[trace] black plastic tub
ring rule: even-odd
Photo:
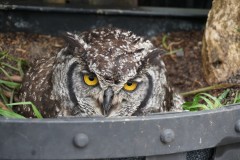
[[[154,160],[158,159],[167,160],[239,160],[240,154],[240,105],[231,105],[216,110],[193,112],[173,113],[157,114],[141,117],[107,118],[81,118],[37,119],[28,119],[24,120],[0,118],[0,159],[93,159],[128,158]],[[208,10],[194,9],[154,8],[148,8],[144,7],[131,10],[107,9],[88,9],[42,6],[4,5],[0,5],[0,32],[17,32],[22,31],[32,33],[57,34],[66,31],[81,31],[96,27],[111,26],[132,30],[141,35],[148,36],[152,36],[160,32],[191,30],[202,30],[205,25]]]
[[[193,9],[171,8],[140,7],[133,9],[93,9],[66,7],[37,6],[10,5],[0,5],[0,32],[13,32],[20,31],[33,33],[59,34],[64,31],[83,31],[88,30],[91,28],[112,26],[131,30],[140,35],[148,36],[152,36],[159,32],[163,32],[181,30],[191,30],[193,29],[198,30],[203,28],[205,24],[208,11],[207,9]]]

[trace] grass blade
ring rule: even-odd
[[[218,98],[217,98],[220,102],[227,97],[227,96],[230,91],[230,89],[225,90]]]
[[[234,99],[233,104],[238,103],[240,103],[240,95],[238,91],[237,91],[236,95]]]
[[[10,88],[15,89],[20,88],[21,84],[14,82],[7,81],[3,80],[0,79],[0,84],[3,84]]]
[[[0,60],[4,59],[7,55],[8,53],[6,51],[2,51],[1,53],[0,51]]]
[[[0,88],[0,95],[5,105],[6,104],[8,103],[8,99],[7,98],[4,94],[2,88]]]
[[[200,94],[198,94],[194,96],[193,100],[193,104],[191,105],[194,105],[199,104],[200,98]]]
[[[15,71],[18,71],[19,73],[19,69],[8,64],[3,62],[0,63],[2,66],[5,66]]]
[[[206,87],[197,89],[192,91],[181,93],[180,94],[180,95],[185,96],[191,95],[203,92],[205,92],[216,89],[222,89],[237,86],[235,87],[239,87],[240,85],[240,84],[234,83],[230,84],[232,83],[228,84],[230,83],[221,83],[223,84],[218,84],[211,86]]]
[[[14,112],[6,110],[0,108],[0,115],[7,118],[14,118],[25,119],[25,117]]]
[[[205,93],[201,93],[202,95],[206,95],[205,96],[210,98],[214,101],[213,108],[217,108],[222,106],[221,102],[215,97],[209,94]]]
[[[24,73],[22,67],[24,62],[22,61],[24,60],[19,60],[17,64],[21,78],[22,77],[24,76]]]
[[[12,61],[15,61],[16,62],[19,61],[19,58],[17,58],[9,54],[8,52],[5,52],[2,54],[4,56],[4,58],[6,58]],[[1,54],[0,55],[1,55]]]
[[[207,106],[209,109],[213,109],[214,107],[212,106],[214,106],[212,102],[207,98],[203,96],[200,96],[200,98],[204,100],[207,104]]]
[[[8,106],[23,105],[31,105],[32,108],[34,113],[37,118],[42,119],[43,118],[41,114],[38,110],[36,106],[31,102],[19,102],[15,103],[5,104]]]
[[[166,40],[168,36],[168,35],[165,34],[162,39],[162,44],[164,48],[168,50],[169,48],[166,42]]]
[[[192,102],[186,102],[182,104],[182,108],[185,110],[191,110],[188,108],[192,106]]]
[[[14,94],[15,90],[13,89],[11,93],[11,97],[10,98],[9,103],[13,103],[14,98]],[[5,102],[5,104],[6,104],[6,103]]]
[[[190,107],[189,106],[189,110],[194,111],[191,109],[196,109],[196,111],[203,110],[201,109],[205,110],[209,110],[209,109],[206,105],[202,104],[196,104],[198,105],[194,105]]]
[[[8,79],[12,79],[10,78],[11,76],[5,71],[7,70],[4,70],[1,66],[0,69],[3,73]]]

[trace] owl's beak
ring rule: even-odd
[[[111,106],[114,93],[112,89],[112,87],[108,87],[104,92],[103,101],[103,107],[104,115],[107,115],[109,110]]]

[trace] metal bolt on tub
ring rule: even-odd
[[[87,146],[88,142],[89,144],[89,139],[87,135],[83,133],[78,133],[80,134],[75,135],[73,140],[73,144],[74,143],[76,147],[82,148],[86,146]]]
[[[240,120],[238,120],[235,124],[235,131],[239,133],[240,133]]]
[[[166,129],[161,133],[160,138],[160,140],[164,143],[168,143],[172,142],[175,138],[175,134],[173,130],[171,129]]]

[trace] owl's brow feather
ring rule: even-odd
[[[140,75],[139,75],[135,76],[135,77],[128,80],[128,82],[134,82],[141,83],[142,81],[142,79]]]

